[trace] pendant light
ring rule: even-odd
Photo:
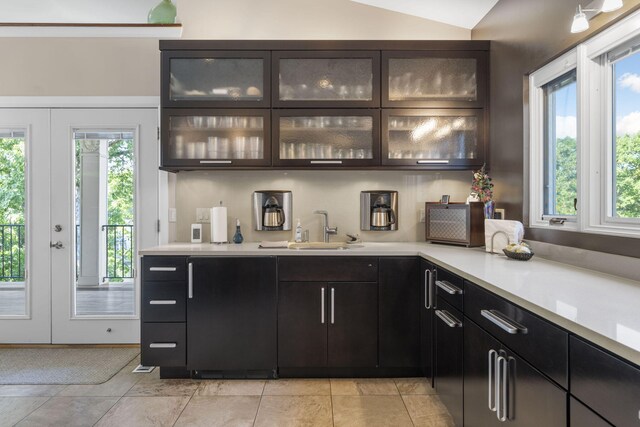
[[[618,9],[622,7],[623,5],[623,1],[621,0],[604,0],[601,9],[602,12],[610,12]]]
[[[578,5],[578,8],[573,20],[571,27],[571,33],[577,33],[585,31],[589,28],[589,23],[587,18],[580,5]]]

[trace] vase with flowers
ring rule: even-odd
[[[473,172],[473,176],[471,190],[471,194],[476,196],[479,200],[479,201],[484,203],[484,217],[492,220],[494,211],[493,190],[494,185],[491,178],[486,171],[486,166],[484,163],[481,169]]]

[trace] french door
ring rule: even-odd
[[[24,135],[26,171],[24,237],[25,268],[24,281],[24,313],[20,316],[0,316],[0,336],[0,342],[75,343],[139,343],[139,298],[137,248],[157,244],[158,194],[158,178],[157,109],[40,109],[14,111],[10,114],[24,114],[23,120],[14,123],[27,123]],[[3,123],[11,111],[1,111],[0,128],[14,129],[18,127]],[[4,251],[2,261],[14,260],[16,255]],[[0,184],[11,182],[2,174]]]

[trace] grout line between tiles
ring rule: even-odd
[[[16,425],[24,420],[34,412],[37,410],[50,400],[53,396],[40,396],[43,397],[48,397],[48,399],[44,401],[39,405],[27,414],[22,418],[15,423],[14,425]],[[5,397],[10,397],[8,396],[2,396]],[[34,397],[38,397],[36,396],[31,396]],[[19,397],[21,396],[17,396],[15,397]],[[28,396],[23,396],[26,397]]]
[[[172,426],[175,426],[186,408],[189,404],[198,389],[199,388],[196,388],[189,398],[189,399],[183,407],[182,409],[176,418]]]

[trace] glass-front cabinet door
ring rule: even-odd
[[[274,166],[338,167],[379,165],[379,122],[380,118],[378,110],[341,110],[273,110],[274,141],[278,142],[273,151],[273,162]]]
[[[382,165],[413,166],[417,168],[450,169],[480,166],[484,163],[485,156],[484,109],[456,109],[422,110],[398,109],[394,110],[382,110]]]
[[[379,76],[380,64],[379,52],[375,51],[278,51],[273,53],[273,107],[335,107],[339,108],[352,107],[368,108],[380,106]]]
[[[198,168],[217,167],[270,166],[270,110],[214,110],[182,109],[163,109],[162,124],[162,167],[168,169],[175,167],[191,167]]]
[[[164,51],[162,59],[162,107],[258,108],[270,106],[270,52],[264,51]]]
[[[383,65],[382,88],[382,107],[481,108],[485,106],[486,95],[487,51],[383,51],[382,56]]]

